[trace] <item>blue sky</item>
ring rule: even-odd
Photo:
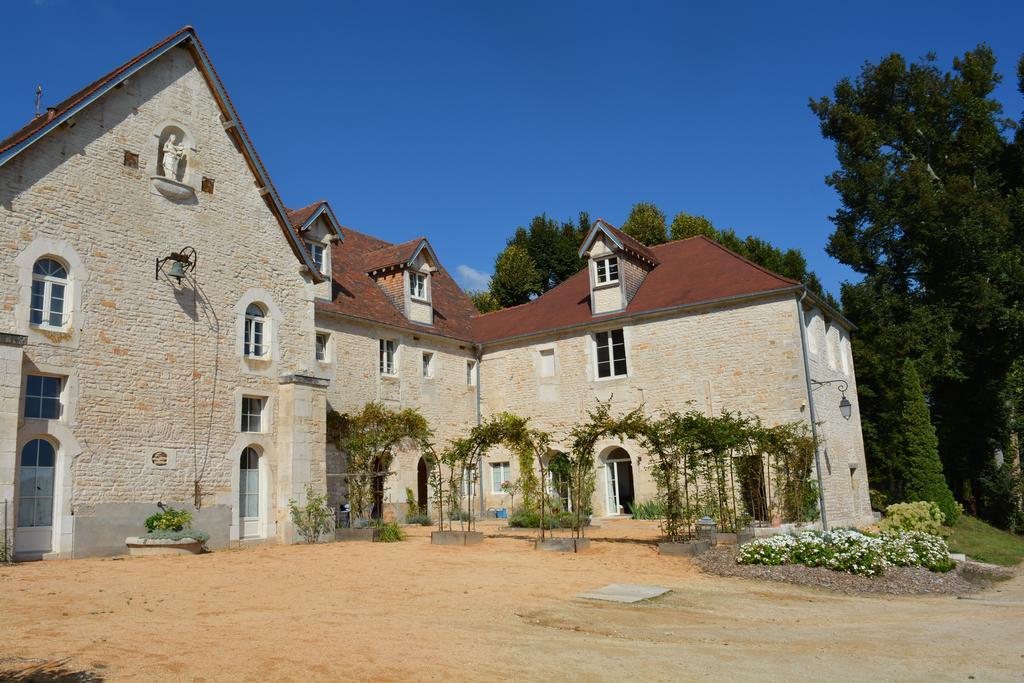
[[[986,41],[994,48],[1006,79],[997,94],[1011,116],[1019,119],[1022,105],[1013,74],[1017,56],[1024,51],[1024,2],[796,3],[410,2],[406,3],[200,2],[149,3],[76,0],[6,0],[4,37],[0,51],[0,135],[6,135],[32,116],[35,85],[44,84],[44,103],[54,103],[185,24],[195,25],[283,197],[293,207],[326,197],[344,224],[396,242],[427,234],[447,268],[466,286],[481,287],[508,235],[539,212],[567,220],[582,209],[620,225],[635,201],[654,201],[670,216],[679,210],[706,215],[718,225],[803,250],[829,290],[856,276],[823,252],[838,199],[822,180],[836,166],[832,147],[821,138],[807,99],[829,94],[837,80],[895,50],[913,58],[935,51],[943,68],[958,54]]]

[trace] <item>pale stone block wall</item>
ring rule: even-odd
[[[330,332],[337,350],[327,397],[328,407],[340,413],[360,412],[367,402],[377,400],[392,409],[416,408],[424,415],[434,432],[434,443],[439,450],[452,439],[464,436],[476,422],[476,387],[466,383],[466,362],[476,357],[471,344],[407,330],[401,330],[320,314],[317,326]],[[417,491],[417,465],[421,455],[418,448],[406,448],[399,453],[393,470],[397,473],[388,479],[384,495],[385,504],[404,504],[407,488]],[[345,497],[344,458],[333,445],[327,444],[327,469],[328,491],[335,506]],[[382,377],[378,371],[379,338],[395,339],[398,343],[396,363],[397,377]],[[423,378],[423,352],[434,353],[432,378]]]
[[[630,373],[624,378],[596,380],[591,332],[573,331],[486,348],[481,369],[484,416],[505,410],[531,418],[535,426],[554,433],[558,449],[568,448],[568,431],[599,399],[612,401],[613,409],[621,414],[642,404],[649,414],[662,410],[684,411],[693,408],[712,415],[725,410],[760,416],[768,425],[809,419],[797,305],[792,295],[737,304],[624,324]],[[637,501],[654,496],[647,454],[635,444],[624,445],[632,460]],[[594,504],[595,515],[606,514],[604,458],[617,443],[610,441],[600,444],[594,459],[599,468]],[[554,378],[540,378],[537,367],[540,350],[554,345],[558,369]],[[830,432],[830,438],[843,448],[856,448],[853,420]],[[507,497],[487,495],[487,506],[508,506]],[[488,461],[510,460],[514,476],[518,475],[515,459],[494,454]],[[834,524],[844,520],[853,521],[849,511],[836,510]],[[823,415],[830,427],[835,420],[831,414]],[[613,328],[619,324],[608,323],[594,330]]]
[[[0,249],[0,330],[29,335],[22,375],[38,367],[66,376],[71,386],[60,425],[82,446],[69,465],[70,508],[103,503],[191,500],[195,472],[201,472],[204,499],[237,506],[238,440],[278,439],[275,433],[242,438],[233,395],[239,390],[276,396],[281,374],[313,372],[313,287],[261,197],[243,157],[224,130],[219,109],[187,50],[172,50],[74,118],[74,125],[51,133],[0,170],[0,227],[7,239]],[[71,303],[70,330],[65,334],[41,333],[27,325],[27,282],[18,258],[41,251],[63,256],[79,289]],[[168,120],[189,132],[188,162],[196,196],[186,201],[172,201],[156,191],[148,176],[156,164],[156,138]],[[270,323],[273,354],[266,362],[241,359],[236,305],[255,288],[274,312]],[[191,245],[199,252],[195,278],[177,284],[165,276],[154,282],[154,260]],[[140,169],[123,166],[124,150],[140,153]],[[170,454],[168,466],[154,468],[149,457],[158,450]],[[216,179],[214,195],[198,191],[202,175]],[[19,420],[19,437],[38,427]]]

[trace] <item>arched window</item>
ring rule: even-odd
[[[21,452],[19,481],[18,527],[52,527],[54,484],[55,449],[49,441],[42,439],[35,439],[26,443]]]
[[[33,265],[33,271],[31,292],[30,323],[34,325],[62,328],[65,323],[65,301],[68,282],[67,270],[62,264],[52,258],[41,258]]]
[[[266,314],[263,308],[257,303],[252,303],[247,307],[245,315],[243,352],[245,356],[253,358],[262,358],[266,356],[267,347],[266,322]]]
[[[253,447],[246,447],[242,452],[239,463],[239,518],[242,529],[241,537],[250,537],[259,535],[260,502],[259,497],[260,484],[259,479],[259,455]]]

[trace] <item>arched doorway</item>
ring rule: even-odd
[[[261,536],[261,512],[259,454],[253,447],[246,447],[242,452],[239,462],[239,521],[241,538],[252,538]]]
[[[429,475],[428,468],[425,460],[422,456],[418,461],[417,470],[417,504],[422,511],[428,509],[429,499],[428,485]]]
[[[54,446],[48,440],[36,438],[26,443],[22,449],[19,461],[17,526],[16,530],[15,551],[20,554],[46,553],[52,551],[54,496],[54,480],[56,453]]]
[[[632,508],[634,501],[634,486],[632,466],[630,456],[625,449],[618,447],[609,453],[605,459],[606,489],[606,510],[608,515],[623,514],[632,514]]]

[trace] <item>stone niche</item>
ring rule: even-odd
[[[168,199],[179,202],[194,202],[196,198],[196,180],[202,177],[197,172],[197,159],[198,147],[194,137],[185,125],[178,122],[166,121],[160,124],[154,132],[150,142],[147,157],[150,161],[147,166],[151,182],[155,190]]]

